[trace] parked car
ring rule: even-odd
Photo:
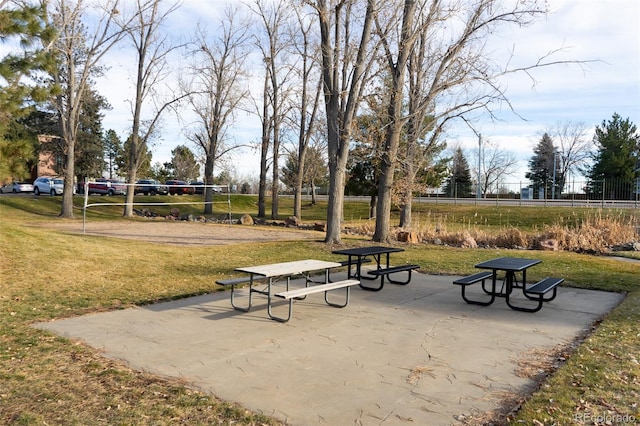
[[[100,178],[92,182],[89,182],[87,186],[87,191],[89,195],[94,194],[98,194],[110,196],[117,195],[126,195],[127,189],[126,185],[122,183],[110,179]]]
[[[204,188],[205,183],[200,181],[193,181],[189,183],[189,185],[193,186],[194,192],[196,194],[203,194],[204,192],[205,186]]]
[[[64,188],[64,181],[62,178],[58,178],[48,177],[43,176],[36,179],[33,184],[34,190],[35,195],[45,194],[56,195],[62,195]],[[74,192],[75,194],[75,187]]]
[[[0,189],[0,192],[5,193],[14,193],[33,192],[34,188],[33,184],[26,182],[15,182],[3,185]]]
[[[164,184],[168,187],[169,195],[179,195],[188,194],[186,195],[194,194],[195,191],[193,186],[191,186],[184,181],[180,180],[169,180]]]
[[[200,181],[191,181],[193,182],[188,183],[194,187],[195,194],[204,194],[206,187],[205,183]],[[223,190],[218,186],[211,186],[213,194],[220,194]]]
[[[136,182],[135,191],[136,194],[141,193],[145,195],[164,195],[168,194],[168,190],[167,186],[163,185],[159,181],[151,179],[141,179]]]

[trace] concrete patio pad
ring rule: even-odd
[[[455,425],[460,417],[488,411],[499,407],[506,394],[526,391],[534,382],[517,374],[517,361],[531,357],[532,350],[549,350],[572,341],[624,298],[620,294],[560,287],[557,298],[535,313],[516,312],[508,308],[502,298],[489,307],[469,305],[462,300],[459,287],[451,283],[456,277],[416,274],[408,286],[387,285],[379,293],[353,288],[349,305],[344,310],[326,306],[322,294],[315,294],[294,303],[292,321],[283,324],[267,319],[265,297],[254,295],[254,308],[248,313],[235,312],[230,305],[228,291],[170,302],[44,323],[37,326],[72,339],[78,339],[104,351],[105,356],[126,361],[131,367],[161,375],[180,377],[204,391],[240,404],[250,410],[273,416],[292,425],[324,424],[329,425]],[[274,306],[275,313],[286,313],[286,302]]]

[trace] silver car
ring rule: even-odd
[[[32,184],[27,182],[13,182],[5,185],[0,188],[0,192],[5,193],[12,193],[33,192],[34,188]]]
[[[33,190],[35,195],[45,194],[49,194],[53,196],[58,195],[62,195],[64,188],[64,180],[61,178],[44,177],[44,176],[36,179],[33,184]]]

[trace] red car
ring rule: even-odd
[[[110,196],[117,195],[126,195],[127,189],[125,184],[109,179],[99,178],[92,182],[88,182],[87,189],[89,195],[94,194],[98,194]]]
[[[191,185],[184,181],[178,180],[169,180],[164,184],[168,187],[168,191],[170,195],[191,195],[195,193],[195,188]]]

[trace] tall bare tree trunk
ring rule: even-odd
[[[262,125],[261,150],[259,179],[258,200],[258,218],[266,218],[266,179],[268,167],[268,155],[270,143],[271,126],[271,118],[269,114],[268,77],[268,71],[265,69],[265,77],[263,91],[263,102]]]
[[[206,186],[205,189],[205,199],[204,214],[213,214],[213,188],[209,186],[213,184],[213,175],[215,162],[214,159],[214,155],[209,155],[208,152],[205,159],[204,170],[204,182]]]
[[[375,230],[373,240],[379,242],[385,242],[389,240],[391,203],[391,192],[394,180],[395,167],[397,159],[401,133],[404,123],[402,109],[405,77],[408,59],[415,41],[415,35],[413,31],[413,21],[416,5],[414,0],[405,0],[404,5],[401,38],[398,43],[399,49],[396,63],[394,65],[392,54],[386,42],[387,58],[391,69],[392,87],[387,115],[388,119],[388,124],[384,150],[381,163],[381,172],[378,189],[378,205]]]
[[[272,186],[271,184],[272,191],[271,198],[272,196],[271,217],[274,220],[278,218],[279,206],[279,177],[280,173],[279,166],[279,160],[280,140],[275,130],[279,131],[279,127],[276,122],[276,126],[274,126],[274,135],[272,149]]]
[[[122,25],[123,30],[127,31],[131,44],[136,50],[137,55],[136,88],[135,98],[132,102],[133,106],[133,122],[128,162],[128,169],[127,178],[129,183],[136,183],[139,166],[147,151],[148,142],[164,110],[179,99],[174,99],[164,104],[155,112],[153,117],[142,131],[142,109],[144,101],[151,95],[156,87],[148,82],[153,82],[157,85],[166,73],[165,67],[168,54],[176,49],[175,45],[167,44],[162,36],[161,30],[169,15],[179,7],[181,3],[175,2],[169,4],[166,10],[161,10],[161,0],[137,0],[136,5],[135,26]],[[135,187],[131,185],[127,187],[126,201],[123,216],[128,217],[133,216],[133,206],[135,191]]]
[[[327,222],[325,242],[332,244],[341,244],[341,225],[343,213],[344,189],[352,123],[361,97],[361,91],[372,55],[369,44],[375,11],[374,0],[368,0],[355,59],[344,50],[351,40],[342,40],[343,34],[348,35],[352,29],[349,25],[351,17],[351,1],[339,2],[330,10],[326,0],[318,0],[313,4],[318,13],[321,36],[321,44],[323,83],[327,121],[327,135],[330,179],[329,184]]]
[[[297,173],[295,180],[294,197],[294,207],[293,214],[296,218],[301,219],[301,212],[302,204],[301,200],[302,198],[303,182],[304,164],[303,162],[299,162]],[[302,154],[303,158],[306,154],[306,149],[304,150],[300,149],[298,159]]]
[[[64,187],[60,217],[73,218],[73,195],[75,187],[75,153],[80,116],[85,93],[90,90],[93,76],[100,75],[99,63],[108,50],[120,40],[123,32],[113,27],[116,6],[114,2],[104,2],[104,13],[97,9],[92,11],[97,25],[90,31],[84,20],[88,21],[88,5],[81,0],[75,1],[57,0],[53,5],[54,12],[51,16],[52,20],[51,24],[59,32],[51,46],[57,61],[56,69],[51,76],[61,88],[61,92],[54,101],[59,117],[63,151],[65,155],[64,172]]]

